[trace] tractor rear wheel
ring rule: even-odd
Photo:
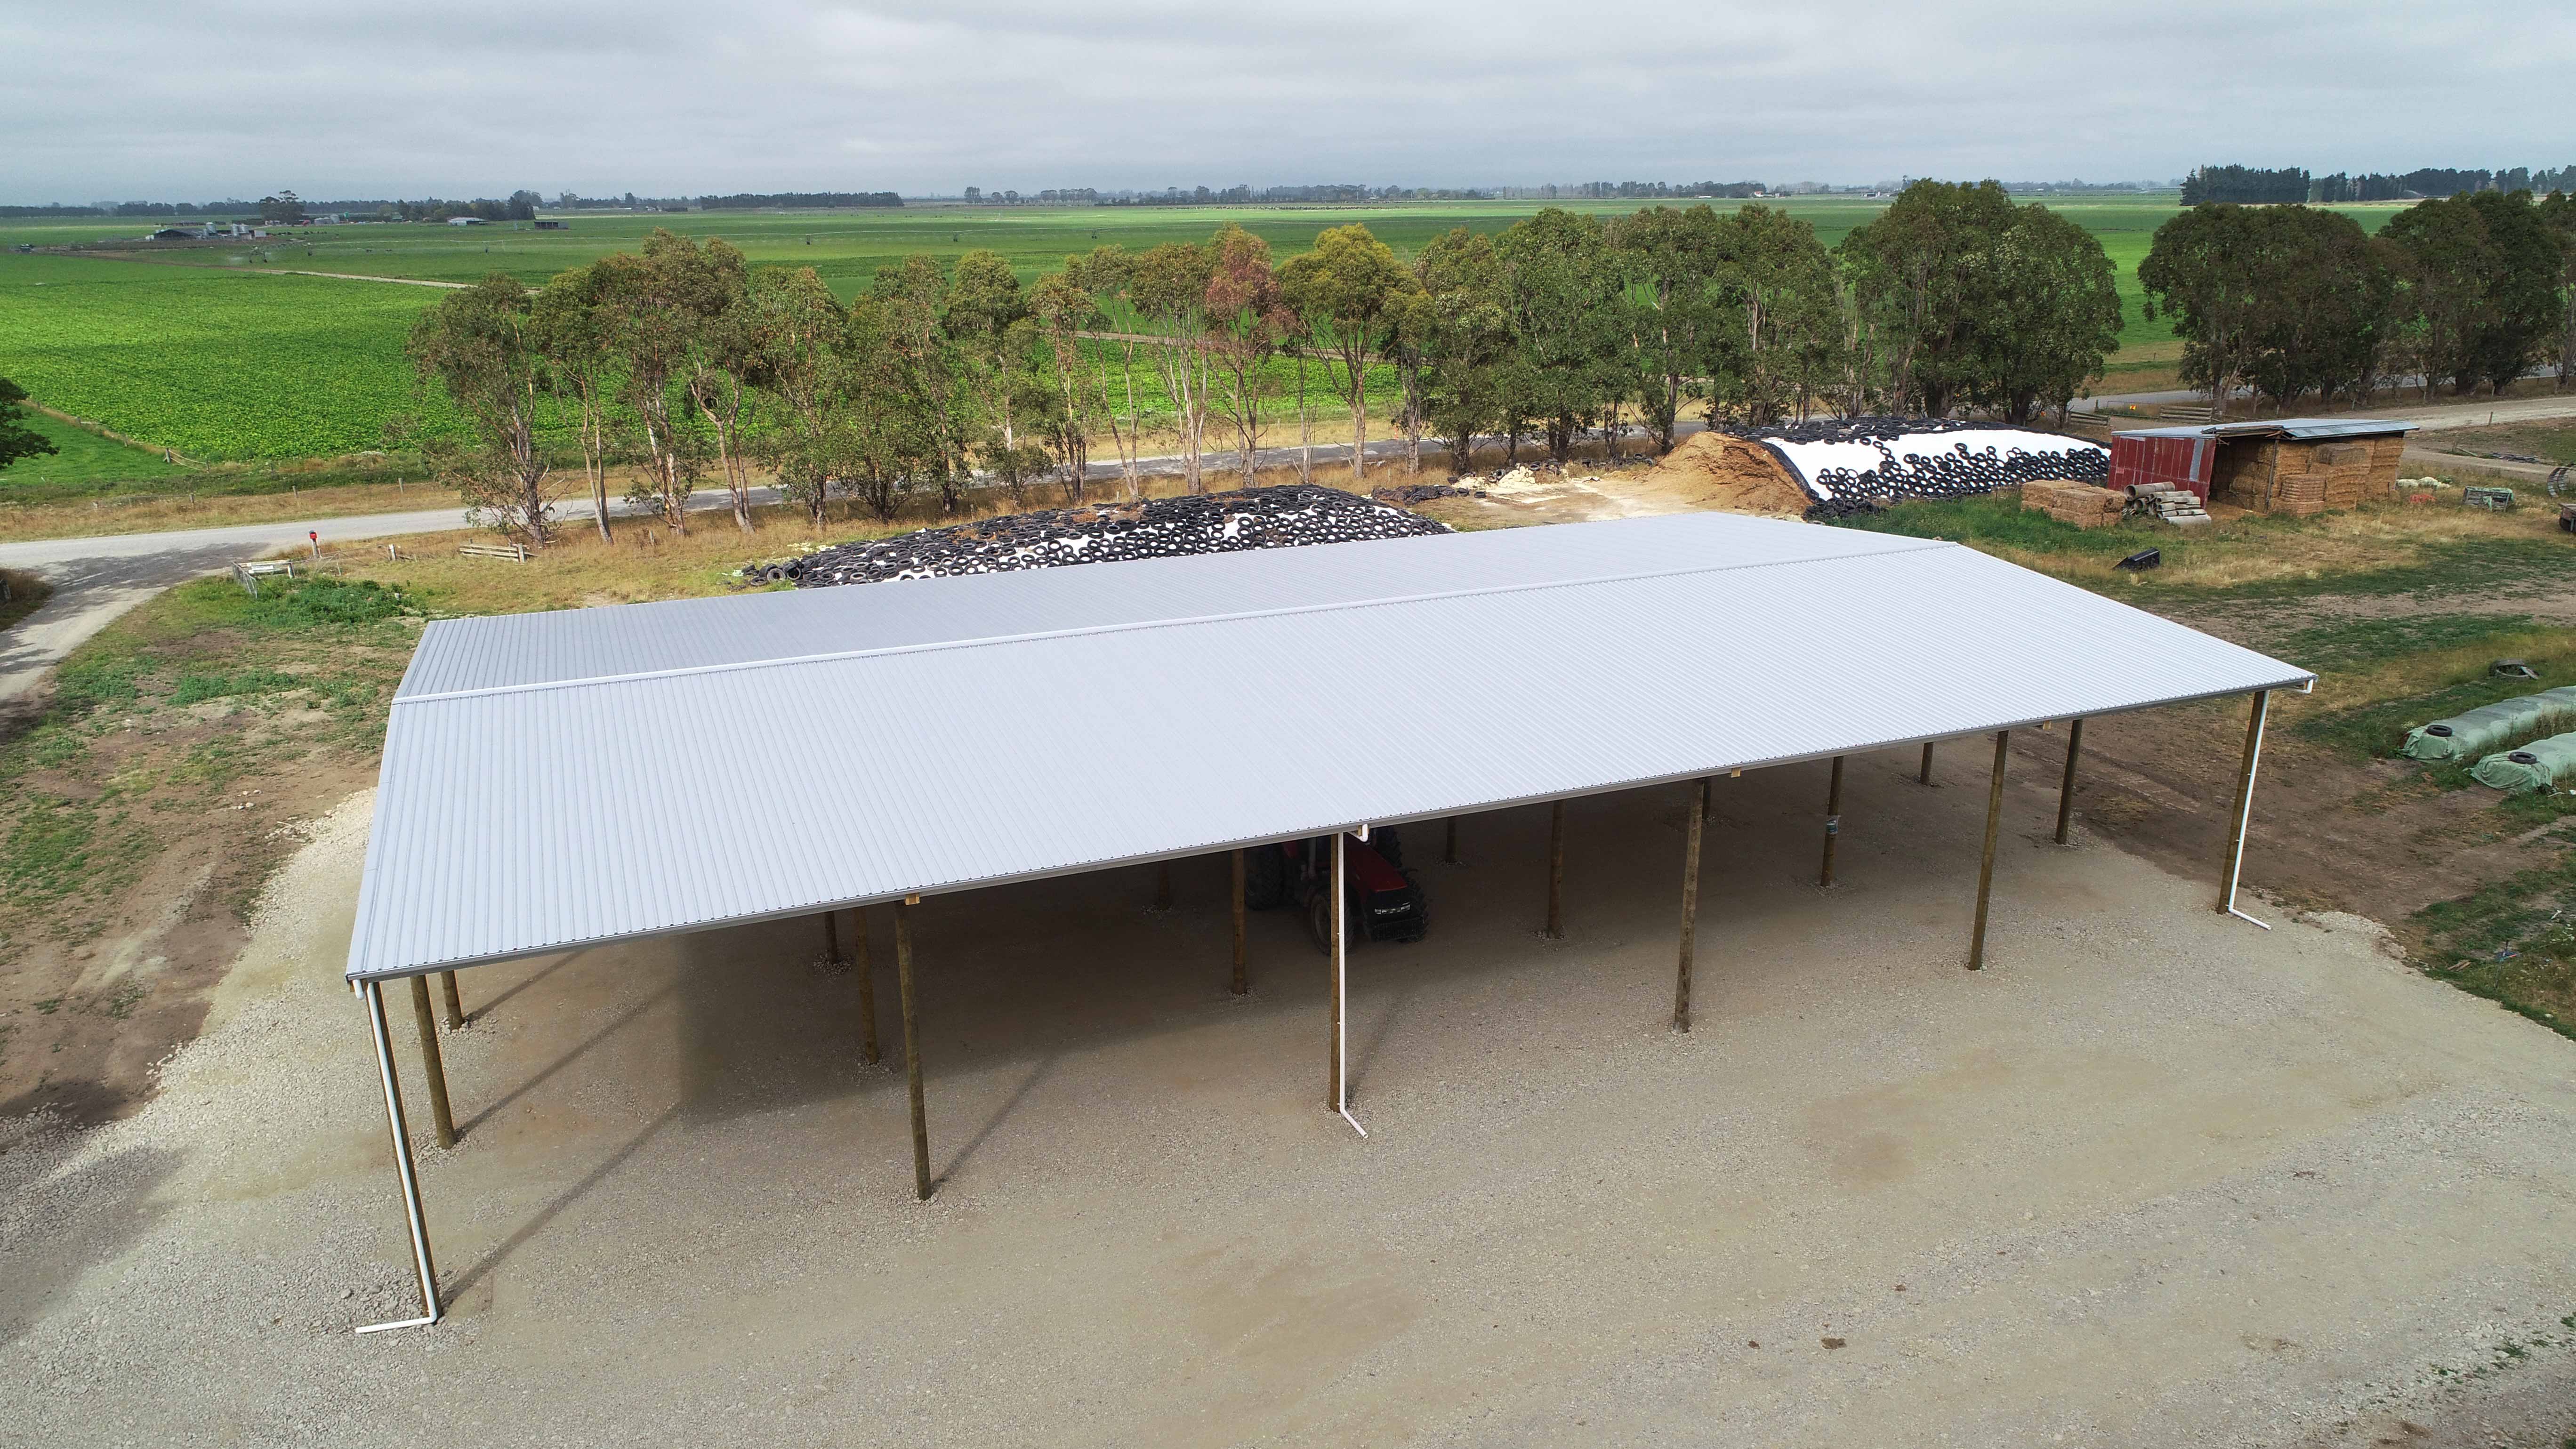
[[[1317,890],[1308,901],[1308,923],[1310,934],[1319,952],[1329,956],[1332,952],[1332,903],[1330,889]]]
[[[1246,851],[1245,870],[1245,905],[1252,910],[1270,910],[1289,903],[1286,863],[1282,849],[1273,844],[1250,848]]]

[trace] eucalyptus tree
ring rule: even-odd
[[[1516,342],[1515,355],[1506,371],[1508,406],[1535,424],[1545,437],[1552,460],[1567,462],[1578,435],[1595,424],[1615,425],[1619,406],[1629,396],[1623,278],[1603,225],[1594,217],[1549,207],[1505,230],[1494,244],[1504,272],[1504,292]]]
[[[605,304],[608,274],[598,263],[562,272],[538,289],[531,301],[531,322],[537,346],[545,361],[558,416],[569,420],[581,455],[596,528],[603,543],[614,541],[607,488],[607,464],[614,451],[613,439],[622,374],[611,314]]]
[[[2498,391],[2520,377],[2558,335],[2563,311],[2559,292],[2564,261],[2562,245],[2528,192],[2485,191],[2422,202],[2392,217],[2381,234],[2407,254],[2414,304],[2424,320],[2430,370],[2464,393],[2482,383]]]
[[[978,248],[957,260],[942,323],[958,348],[966,377],[977,395],[984,424],[975,450],[989,471],[1003,482],[1016,503],[1023,499],[1029,473],[1044,466],[1043,454],[1020,438],[1038,332],[1030,317],[1028,298],[1010,266],[997,252]]]
[[[1186,243],[1164,243],[1137,255],[1127,274],[1124,295],[1140,324],[1158,339],[1149,352],[1172,413],[1187,490],[1193,494],[1205,491],[1202,470],[1205,424],[1209,409],[1208,302],[1215,261],[1208,248]]]
[[[423,434],[419,442],[430,465],[462,492],[471,515],[532,547],[541,548],[553,539],[552,498],[545,485],[551,468],[536,438],[537,417],[547,385],[545,359],[532,324],[530,295],[518,280],[496,271],[472,286],[448,292],[418,320],[406,338],[406,353],[421,384],[438,386],[467,430],[462,440],[440,433]]]
[[[1722,410],[1756,426],[1769,426],[1803,405],[1836,368],[1836,354],[1845,337],[1845,322],[1834,259],[1817,238],[1810,221],[1754,203],[1716,220],[1711,230],[1711,278],[1718,318],[1705,353],[1712,420]]]
[[[1405,352],[1421,359],[1417,380],[1408,383],[1408,397],[1418,392],[1419,402],[1412,406],[1435,436],[1446,438],[1453,474],[1472,468],[1475,439],[1480,432],[1502,432],[1505,414],[1503,369],[1513,347],[1509,307],[1504,288],[1504,270],[1491,236],[1458,227],[1432,240],[1416,257],[1412,268],[1421,291],[1419,301],[1407,309],[1402,329]]]
[[[1135,380],[1142,339],[1136,333],[1122,329],[1103,338],[1088,352],[1093,372],[1093,388],[1101,403],[1098,415],[1110,433],[1126,495],[1132,499],[1143,496],[1140,466],[1142,418]],[[1116,245],[1104,245],[1083,256],[1068,256],[1065,272],[1070,284],[1084,289],[1095,299],[1094,315],[1105,323],[1105,304],[1126,294],[1135,270],[1136,257]]]
[[[1283,297],[1329,354],[1328,376],[1339,386],[1348,407],[1353,431],[1353,479],[1365,474],[1367,365],[1384,345],[1408,298],[1420,288],[1413,276],[1365,226],[1357,223],[1321,232],[1313,250],[1291,259],[1278,270]]]
[[[818,527],[825,522],[832,482],[848,464],[855,405],[849,315],[813,267],[764,269],[751,275],[743,305],[745,336],[763,391],[775,401],[755,446],[785,494]]]
[[[1042,275],[1029,293],[1030,313],[1044,350],[1044,378],[1054,388],[1058,402],[1051,415],[1056,450],[1062,463],[1067,496],[1078,503],[1084,496],[1088,463],[1089,434],[1095,420],[1106,411],[1098,371],[1085,347],[1084,334],[1106,324],[1097,296],[1081,281],[1076,263],[1070,258],[1064,268]]]
[[[902,429],[904,445],[887,456],[937,492],[944,513],[956,513],[971,475],[969,449],[981,416],[973,390],[961,377],[966,364],[944,322],[951,284],[935,258],[915,253],[899,264],[878,269],[868,295],[881,308],[883,337],[893,382],[909,405]]]
[[[1684,209],[1658,206],[1610,222],[1607,234],[1624,283],[1623,312],[1634,395],[1646,425],[1655,434],[1658,454],[1671,451],[1677,417],[1686,398],[1703,388],[1708,361],[1716,348],[1719,317],[1715,284],[1720,255],[1721,226],[1712,209],[1704,204]]]
[[[2080,225],[2036,203],[2015,207],[1993,252],[1995,274],[1973,326],[1980,340],[1979,367],[1963,384],[1969,401],[2001,411],[2008,422],[2028,422],[2040,408],[2063,409],[2079,390],[2102,376],[2108,355],[2118,348],[2123,315],[2113,265],[2097,239]]]
[[[1266,241],[1229,222],[1206,244],[1211,263],[1202,308],[1217,388],[1213,396],[1214,407],[1233,427],[1240,475],[1246,487],[1254,482],[1267,366],[1296,327],[1296,317],[1286,303]]]
[[[24,389],[9,379],[0,376],[0,470],[24,458],[57,454],[59,445],[25,425],[22,406],[28,397]]]

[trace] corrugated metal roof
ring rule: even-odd
[[[2165,437],[2284,437],[2301,441],[2348,437],[2399,434],[2420,430],[2420,424],[2402,420],[2334,418],[2297,418],[2236,423],[2200,424],[2144,429],[2122,430],[2114,436]]]
[[[1957,545],[1723,515],[1682,516],[433,624],[393,712],[348,972],[382,976],[1326,832],[1594,792],[2019,725],[2306,682],[2307,672]]]

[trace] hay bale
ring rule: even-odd
[[[2106,487],[2080,480],[2033,480],[2022,485],[2021,502],[2025,509],[2045,512],[2051,517],[2080,528],[2102,527],[2117,522],[2121,516],[2124,502],[2121,495]]]

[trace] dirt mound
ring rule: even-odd
[[[1649,486],[1674,488],[1699,505],[1725,511],[1773,516],[1799,517],[1815,502],[1774,454],[1757,442],[1716,432],[1701,432],[1678,445],[1646,478]]]

